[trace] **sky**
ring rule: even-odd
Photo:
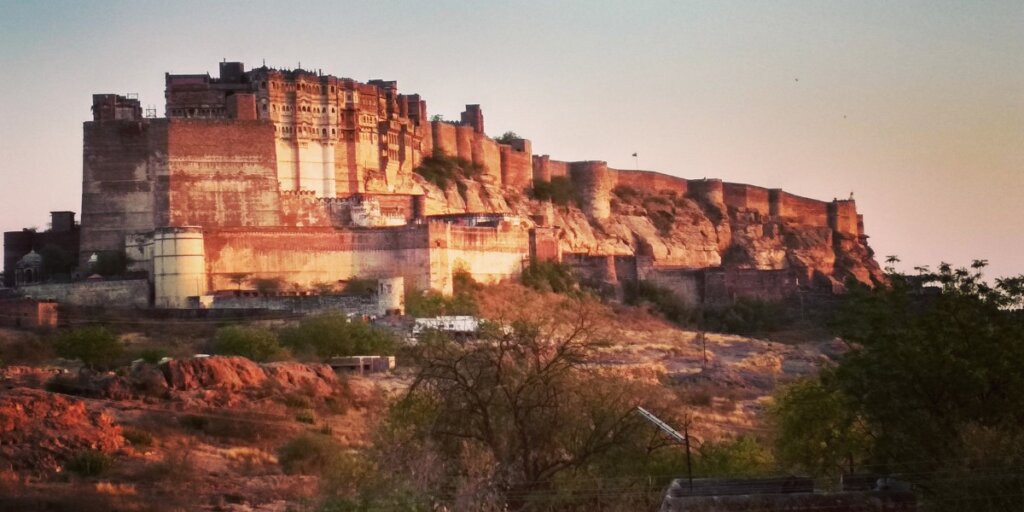
[[[163,115],[164,73],[213,73],[223,59],[282,68],[304,67],[363,81],[374,78],[397,80],[401,91],[424,95],[430,113],[456,119],[465,104],[482,104],[488,134],[495,135],[511,130],[533,141],[534,152],[562,160],[607,160],[615,168],[642,168],[689,178],[713,177],[773,188],[824,200],[854,196],[879,261],[897,254],[904,269],[946,261],[959,266],[987,258],[991,277],[1024,274],[1024,1],[988,1],[624,1],[472,2],[468,1],[280,2],[203,1],[61,2],[0,0],[0,189],[0,231],[47,226],[50,210],[81,210],[82,122],[89,120],[92,93],[137,93],[142,103]]]

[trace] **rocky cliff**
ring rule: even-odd
[[[426,197],[426,212],[430,214],[497,213],[513,216],[528,226],[546,225],[558,228],[561,253],[648,257],[654,266],[685,268],[719,267],[768,270],[793,269],[816,286],[839,288],[848,279],[871,285],[882,282],[884,277],[865,236],[858,232],[855,212],[853,229],[843,230],[827,224],[821,215],[809,220],[807,216],[772,214],[765,209],[734,206],[704,194],[628,186],[614,186],[609,201],[611,215],[599,218],[585,212],[577,185],[570,184],[576,197],[561,204],[533,199],[530,190],[517,191],[480,180],[464,178],[453,181],[443,188],[415,176]],[[823,212],[828,203],[820,203]]]

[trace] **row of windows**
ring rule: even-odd
[[[289,83],[269,82],[270,89],[283,89],[287,91],[296,91],[311,92],[323,94],[329,93],[334,94],[336,89],[334,85],[329,87],[323,85],[299,83]],[[347,101],[352,102],[355,94],[349,90],[346,94]],[[268,87],[268,81],[262,81],[259,88],[266,90]]]
[[[286,134],[294,133],[309,134],[316,134],[318,130],[317,128],[301,127],[297,127],[283,126],[279,128],[275,124],[275,131],[279,131]],[[327,135],[327,128],[319,129],[321,135]],[[336,135],[336,129],[331,127],[330,131],[331,135]]]

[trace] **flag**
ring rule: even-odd
[[[632,155],[632,157],[637,157],[638,155],[637,151],[636,153],[635,151]]]

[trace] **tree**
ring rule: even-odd
[[[236,285],[236,290],[241,290],[241,285],[247,281],[248,281],[251,275],[250,273],[230,273],[227,277],[229,281]]]
[[[864,458],[871,469],[902,473],[924,490],[933,510],[1019,510],[1022,505],[1019,491],[1024,482],[1018,468],[1024,463],[1024,451],[1007,449],[1024,447],[1024,401],[1024,372],[1020,372],[1020,361],[1024,361],[1024,319],[1020,309],[1024,299],[1024,276],[986,282],[981,274],[986,262],[977,260],[970,268],[955,269],[944,262],[936,272],[912,276],[890,273],[890,287],[871,289],[853,288],[849,302],[837,319],[839,332],[852,348],[835,369],[824,373],[815,386],[818,399],[801,402],[798,394],[784,397],[783,422],[793,422],[820,412],[823,403],[833,412],[831,421],[808,422],[800,429],[780,431],[781,442],[792,447],[829,437],[828,428],[850,433],[851,418],[861,423],[869,441]],[[842,465],[843,449],[818,453],[832,461],[822,460],[822,465]],[[986,470],[984,480],[969,475],[983,466]],[[1016,497],[1009,496],[1006,489],[1016,489]],[[957,488],[944,483],[957,481]],[[932,293],[923,285],[934,285]]]
[[[54,342],[54,349],[58,356],[67,359],[80,359],[88,368],[95,369],[111,366],[123,351],[123,347],[117,337],[106,329],[99,326],[88,326],[70,330],[58,335]]]
[[[602,330],[593,301],[570,298],[543,318],[513,321],[504,328],[497,323],[488,324],[477,342],[460,344],[439,336],[426,337],[414,350],[412,360],[418,371],[405,397],[393,410],[383,431],[398,432],[388,443],[402,446],[433,447],[447,469],[457,475],[476,467],[479,492],[497,491],[512,508],[552,506],[551,502],[533,502],[569,488],[582,477],[598,469],[625,465],[635,470],[631,476],[643,479],[644,473],[626,461],[636,461],[639,466],[657,458],[651,454],[660,437],[635,411],[636,406],[657,407],[663,389],[621,379],[592,370],[587,362],[603,342]]]
[[[494,139],[496,142],[504,144],[510,144],[514,141],[523,139],[513,131],[506,131],[500,136]]]
[[[294,353],[311,352],[324,359],[337,356],[393,354],[397,344],[395,336],[389,332],[358,320],[352,321],[342,314],[332,313],[304,318],[295,326],[282,330],[279,338],[283,345],[291,349]]]
[[[243,356],[253,360],[261,362],[279,359],[286,355],[276,336],[272,331],[258,327],[236,326],[221,327],[216,333],[214,340],[214,352],[218,354]]]

